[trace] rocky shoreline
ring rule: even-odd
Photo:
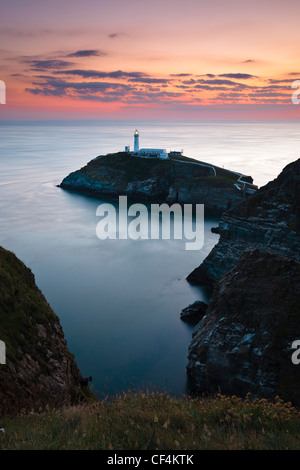
[[[195,327],[189,351],[189,360],[187,368],[199,391],[237,395],[244,397],[247,393],[266,398],[274,398],[277,394],[284,400],[300,405],[300,375],[291,359],[293,351],[291,347],[300,332],[300,315],[298,306],[300,301],[300,263],[282,256],[255,251],[245,252],[238,264],[222,278],[216,286],[205,317]]]
[[[300,406],[300,375],[296,365],[292,361],[292,342],[300,338],[300,159],[287,166],[277,178],[260,189],[256,194],[241,202],[222,215],[219,227],[220,238],[218,243],[201,265],[188,276],[188,280],[199,285],[214,285],[214,290],[206,314],[194,329],[192,341],[189,350],[187,370],[199,392],[207,391],[244,396],[249,392],[258,397],[274,398],[278,395],[285,400]]]
[[[193,271],[188,277],[188,281],[201,285],[211,285],[218,281],[225,274],[236,265],[244,251],[251,250],[257,248],[267,252],[290,257],[300,262],[300,159],[288,165],[276,179],[260,189],[253,195],[237,204],[222,215],[218,229],[220,236],[219,242],[200,266]]]

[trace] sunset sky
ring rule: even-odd
[[[206,0],[104,0],[10,0],[0,4],[0,79],[6,83],[7,105],[0,105],[0,119],[124,119],[131,118],[160,119],[249,119],[253,118],[300,119],[300,107],[292,104],[292,82],[300,78],[300,0]]]

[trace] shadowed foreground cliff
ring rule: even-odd
[[[82,377],[72,354],[69,352],[59,320],[36,285],[33,273],[12,253],[0,247],[0,340],[6,343],[6,365],[0,364],[0,414],[14,414],[23,410],[42,409],[46,407],[57,407],[75,402],[84,396],[79,384]]]

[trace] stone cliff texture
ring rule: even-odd
[[[79,170],[72,173],[63,180],[59,187],[66,189],[90,195],[99,198],[107,198],[114,199],[121,195],[127,195],[129,199],[140,202],[173,203],[197,203],[205,205],[205,213],[219,215],[238,201],[242,199],[241,191],[238,191],[234,185],[239,176],[226,170],[205,164],[201,165],[194,160],[184,157],[179,161],[171,158],[167,160],[160,160],[156,158],[141,158],[123,152],[98,157]]]
[[[294,340],[300,339],[300,265],[297,261],[275,254],[264,253],[258,250],[244,253],[237,265],[216,284],[213,296],[209,304],[207,314],[194,329],[192,342],[189,349],[189,362],[187,368],[198,390],[243,396],[249,392],[259,397],[274,398],[277,394],[284,400],[300,406],[300,365],[293,365],[291,358],[293,351],[291,347]]]
[[[219,226],[220,240],[199,268],[196,268],[188,277],[188,281],[202,285],[213,284],[236,265],[244,251],[258,248],[264,251],[290,257],[300,262],[300,158],[284,168],[281,174],[273,181],[258,190],[256,194],[238,203],[223,214]]]
[[[0,247],[0,340],[6,344],[6,364],[0,364],[0,413],[11,414],[18,413],[22,410],[38,410],[47,407],[56,407],[71,403],[85,395],[80,388],[81,375],[73,356],[68,349],[59,320],[50,307],[35,283],[34,275],[14,254]]]

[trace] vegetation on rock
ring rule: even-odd
[[[6,344],[6,365],[0,365],[0,413],[13,414],[25,410],[39,409],[48,406],[60,406],[71,403],[84,398],[90,392],[82,392],[80,385],[81,375],[74,358],[68,349],[59,320],[36,285],[33,273],[12,253],[0,247],[0,339]]]

